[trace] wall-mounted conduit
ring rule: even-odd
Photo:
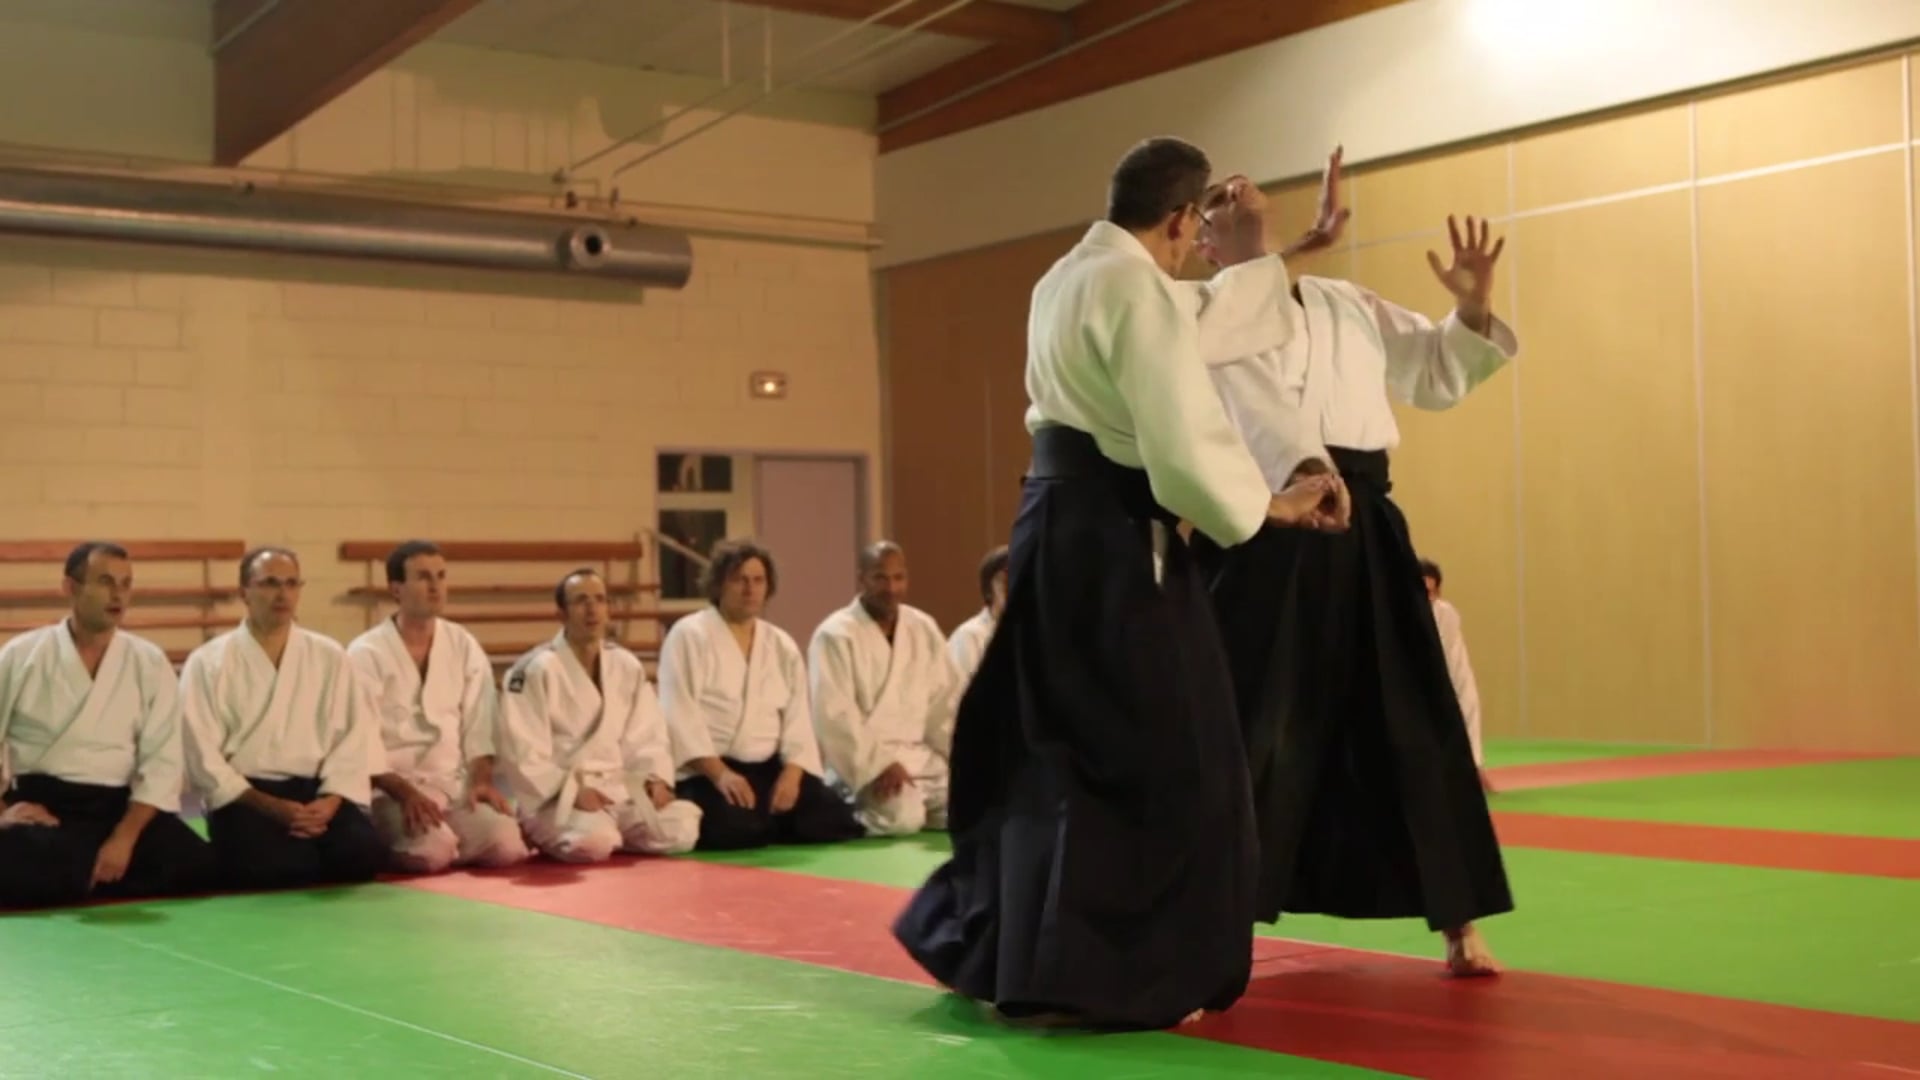
[[[692,272],[691,245],[686,233],[633,222],[593,221],[535,214],[498,212],[259,187],[249,184],[223,186],[127,176],[0,169],[0,233],[28,234],[587,276],[676,289],[684,287]]]

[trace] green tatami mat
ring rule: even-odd
[[[1,918],[0,1077],[64,1080],[272,1077],[799,1077],[1217,1077],[1227,1075],[1346,1078],[1382,1075],[1171,1034],[1039,1037],[1006,1031],[932,989],[378,884],[344,892],[231,897]]]
[[[1495,810],[1617,819],[1840,834],[1901,839],[1920,839],[1920,756],[1730,771],[1505,792],[1491,800]]]
[[[1660,744],[1631,744],[1515,739],[1486,739],[1483,749],[1486,768],[1496,768],[1645,756],[1683,752],[1701,749],[1697,747]]]
[[[1503,963],[1529,971],[1919,1022],[1920,1018],[1920,882],[1510,848],[1504,851],[1517,911],[1482,924],[1489,943]],[[946,840],[936,833],[904,840],[705,856],[718,861],[907,887],[916,887],[944,856]],[[1441,941],[1417,920],[1356,922],[1314,917],[1289,917],[1260,933],[1333,945],[1439,958]]]

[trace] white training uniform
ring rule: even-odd
[[[1298,281],[1299,300],[1287,294],[1275,298],[1269,311],[1249,319],[1244,291],[1231,304],[1214,302],[1211,285],[1190,286],[1205,303],[1200,319],[1203,356],[1224,408],[1272,487],[1282,489],[1300,463],[1312,458],[1331,464],[1328,446],[1368,452],[1394,450],[1401,440],[1392,402],[1432,411],[1451,409],[1518,355],[1518,341],[1509,325],[1493,317],[1486,337],[1473,332],[1452,312],[1438,323],[1347,281],[1305,276]],[[1278,338],[1283,345],[1261,348],[1260,340]]]
[[[349,643],[348,654],[378,725],[381,748],[374,765],[375,775],[394,773],[414,786],[443,812],[445,821],[418,835],[408,835],[401,802],[375,791],[372,822],[400,869],[414,873],[437,873],[456,865],[509,866],[526,860],[530,855],[517,820],[484,803],[468,804],[468,762],[493,755],[499,703],[492,667],[485,650],[467,629],[444,619],[436,619],[424,675],[414,660],[393,618],[385,619]]]
[[[211,811],[222,809],[249,790],[248,777],[272,780],[318,777],[320,796],[334,795],[365,808],[370,804],[370,766],[377,751],[378,734],[342,646],[333,640],[297,625],[292,627],[278,668],[244,624],[197,647],[187,658],[180,677],[186,767],[191,783]]]
[[[1436,597],[1432,605],[1449,672],[1459,703],[1476,766],[1484,767],[1482,739],[1480,697],[1462,630],[1462,622],[1458,611],[1448,600]]]
[[[955,629],[948,642],[949,653],[963,682],[970,681],[980,664],[995,628],[996,623],[990,607],[984,607]]]
[[[1091,435],[1102,455],[1118,465],[1147,471],[1155,501],[1225,547],[1247,541],[1265,524],[1273,491],[1227,417],[1200,358],[1217,352],[1243,357],[1285,342],[1290,327],[1271,315],[1285,286],[1285,264],[1271,255],[1222,271],[1208,286],[1208,301],[1222,330],[1209,340],[1196,322],[1202,296],[1166,275],[1137,237],[1104,220],[1091,226],[1080,242],[1036,283],[1028,323],[1027,429],[1063,426]]]
[[[689,763],[702,758],[719,757],[747,764],[762,763],[777,755],[783,762],[824,780],[820,753],[812,719],[806,663],[792,637],[774,624],[756,619],[751,650],[745,656],[722,615],[711,607],[676,620],[663,641],[658,667],[660,701],[670,735],[672,754],[681,780],[697,774]]]
[[[130,788],[130,798],[164,813],[178,813],[185,782],[178,680],[162,648],[122,629],[114,633],[95,673],[90,676],[74,642],[67,619],[16,636],[0,648],[0,793],[18,776],[38,773],[71,783]]]
[[[519,658],[507,674],[498,734],[496,772],[505,778],[527,834],[542,853],[569,862],[600,862],[618,850],[641,854],[675,854],[691,850],[697,843],[701,812],[696,804],[679,798],[657,808],[645,790],[648,778],[671,785],[674,771],[665,724],[653,688],[638,657],[620,646],[601,642],[599,686],[561,634]],[[582,790],[593,789],[612,801],[608,808],[591,812],[578,809],[576,799]]]
[[[808,660],[814,718],[824,759],[837,785],[854,800],[857,817],[872,835],[898,835],[945,827],[951,746],[956,707],[963,683],[936,622],[922,610],[900,604],[892,643],[858,599],[824,619],[811,638]],[[903,766],[912,781],[889,801],[875,801],[867,792],[868,786],[895,762]]]

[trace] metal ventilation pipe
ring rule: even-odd
[[[0,169],[0,233],[18,233],[564,274],[625,281],[676,289],[684,287],[692,271],[691,245],[685,233],[631,222],[587,222],[555,216],[473,210],[240,185],[233,188],[130,177]]]

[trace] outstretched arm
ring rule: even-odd
[[[1485,221],[1467,217],[1464,241],[1458,223],[1450,216],[1448,223],[1453,252],[1451,265],[1443,265],[1439,256],[1430,250],[1426,256],[1439,282],[1454,299],[1454,310],[1437,324],[1425,316],[1388,301],[1367,290],[1359,290],[1361,300],[1378,331],[1385,354],[1386,379],[1390,395],[1396,400],[1427,410],[1451,409],[1518,354],[1519,345],[1511,328],[1493,315],[1491,301],[1494,268],[1505,240],[1490,242],[1490,227]]]

